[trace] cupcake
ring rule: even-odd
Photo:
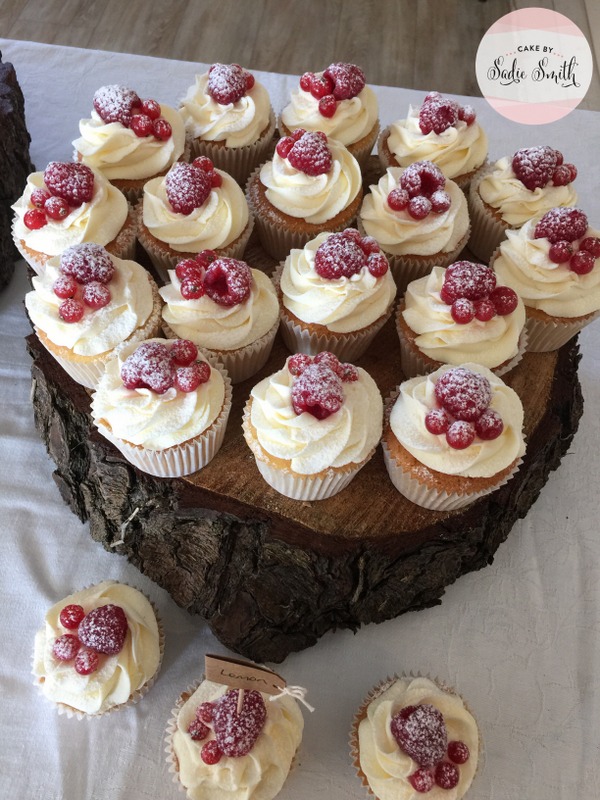
[[[469,220],[465,196],[455,182],[446,179],[440,169],[430,161],[415,162],[406,168],[388,168],[376,186],[372,185],[362,204],[358,218],[358,228],[375,239],[387,256],[400,293],[404,292],[410,281],[428,274],[434,266],[446,267],[454,261],[467,243],[469,235]]]
[[[279,493],[296,500],[320,500],[334,495],[344,489],[372,456],[381,436],[383,408],[381,396],[375,382],[363,369],[342,363],[332,353],[322,352],[313,357],[299,353],[289,357],[281,370],[259,382],[252,390],[244,410],[243,423],[244,436],[255,458],[259,471],[267,483]]]
[[[475,362],[488,368],[498,375],[505,374],[520,361],[526,346],[524,303],[512,288],[498,285],[493,270],[483,265],[460,260],[446,269],[435,267],[429,275],[411,282],[398,308],[396,322],[400,341],[402,373],[407,378],[432,372],[444,364],[457,365],[467,362]]]
[[[535,352],[545,352],[558,349],[600,315],[600,230],[590,227],[585,213],[577,208],[559,207],[537,216],[523,225],[519,230],[508,230],[505,238],[490,263],[500,280],[513,288],[523,299],[527,316],[528,350]]]
[[[57,705],[59,712],[81,717],[99,715],[139,700],[153,684],[162,660],[163,634],[151,603],[141,592],[129,586],[112,581],[106,581],[70,595],[53,606],[46,613],[44,626],[35,634],[33,669],[37,684],[44,696]]]
[[[271,279],[263,272],[251,268],[244,262],[229,258],[218,257],[211,251],[203,251],[194,259],[180,261],[175,271],[169,271],[170,283],[159,290],[165,302],[163,310],[164,329],[167,336],[191,340],[199,347],[217,357],[224,365],[233,383],[238,383],[256,373],[267,362],[279,325],[279,305],[276,292]]]
[[[164,174],[174,162],[184,157],[185,143],[185,126],[178,111],[151,98],[141,99],[133,89],[119,85],[107,85],[99,88],[94,95],[91,117],[79,121],[80,136],[73,142],[75,159],[101,173],[134,204],[141,196],[145,180]]]
[[[351,734],[351,753],[358,776],[365,787],[380,800],[416,800],[421,797],[437,800],[448,798],[459,800],[467,793],[477,772],[480,756],[480,738],[476,720],[459,695],[452,689],[426,677],[403,676],[385,681],[370,692],[363,702],[355,718]]]
[[[138,205],[138,238],[162,277],[166,282],[168,270],[173,270],[181,259],[194,257],[203,250],[211,249],[223,256],[237,258],[242,256],[252,231],[253,223],[244,194],[235,181],[226,173],[214,168],[209,158],[199,157],[191,164],[179,162],[172,166],[165,177],[152,179],[145,184],[143,199]]]
[[[267,159],[275,130],[275,118],[266,89],[252,74],[236,64],[212,64],[207,73],[197,75],[181,101],[180,111],[191,140],[192,158],[203,155],[210,158],[216,166],[230,175],[243,187],[252,170]]]
[[[382,441],[385,462],[391,481],[401,494],[413,503],[431,510],[446,511],[458,509],[495,490],[508,481],[518,471],[525,448],[523,434],[523,406],[517,394],[492,372],[479,364],[467,363],[460,366],[444,366],[426,376],[418,376],[403,382],[388,403],[388,412]]]
[[[91,408],[92,419],[101,434],[117,448],[128,461],[143,471],[159,477],[179,477],[195,472],[208,464],[217,453],[222,443],[231,406],[231,385],[224,368],[213,359],[201,355],[193,343],[185,340],[169,340],[154,339],[138,344],[130,344],[119,349],[107,363],[105,371],[92,397]]]
[[[301,76],[298,88],[292,91],[290,101],[281,111],[279,127],[282,136],[289,136],[296,129],[325,132],[328,137],[342,143],[358,161],[361,168],[365,168],[379,132],[378,103],[374,92],[366,84],[364,72],[355,64],[337,62],[330,65],[322,72],[306,72]]]
[[[335,232],[349,227],[355,219],[362,199],[362,178],[358,162],[341,143],[327,138],[324,133],[298,130],[292,136],[279,139],[273,159],[252,174],[247,185],[247,199],[255,218],[256,225],[262,245],[269,255],[279,261],[283,260],[293,248],[300,248],[323,231]]]
[[[264,694],[256,690],[244,690],[240,707],[238,707],[240,690],[230,689],[225,685],[204,679],[197,688],[184,692],[180,695],[167,729],[167,751],[170,770],[190,800],[209,800],[216,797],[242,797],[248,800],[272,800],[281,790],[289,773],[296,752],[301,742],[304,723],[302,714],[294,698],[288,695],[278,696]]]
[[[123,194],[109,183],[104,176],[85,165],[71,162],[50,162],[44,171],[30,174],[24,192],[12,207],[15,212],[12,229],[14,242],[21,255],[36,273],[41,274],[48,259],[61,253],[73,245],[92,242],[103,246],[111,253],[122,259],[134,258],[136,238],[136,228],[134,216]]]
[[[374,240],[363,236],[354,228],[337,233],[322,233],[306,244],[303,249],[293,249],[276,275],[281,301],[282,336],[290,351],[314,355],[321,351],[331,351],[341,359],[354,361],[362,355],[391,314],[396,288],[385,257]]]
[[[378,142],[378,153],[382,167],[405,167],[417,161],[431,161],[439,167],[447,178],[452,179],[464,192],[486,160],[488,147],[487,136],[477,121],[474,109],[469,105],[463,105],[436,92],[431,92],[426,96],[422,105],[416,108],[409,106],[407,118],[396,121],[383,130]]]
[[[575,165],[564,163],[562,153],[548,146],[519,149],[512,157],[504,157],[491,166],[485,168],[472,184],[468,195],[472,229],[469,248],[478,258],[487,263],[508,230],[519,228],[532,217],[559,206],[574,206],[577,202],[577,194],[572,184],[577,174]]]
[[[140,342],[160,334],[162,302],[155,282],[144,268],[135,262],[118,258],[99,245],[84,243],[69,248],[60,255],[49,259],[42,275],[32,277],[33,290],[26,295],[25,304],[39,340],[71,377],[86,388],[94,388],[103,373],[106,362],[116,348],[124,343]]]

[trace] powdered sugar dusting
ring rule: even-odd
[[[260,692],[253,690],[244,692],[241,713],[237,714],[238,698],[238,692],[243,690],[230,690],[214,703],[212,723],[216,741],[224,754],[231,757],[239,757],[247,755],[251,750],[263,729],[267,715],[266,707]]]
[[[534,232],[534,238],[547,238],[552,244],[561,241],[572,242],[585,236],[588,226],[588,219],[584,212],[576,208],[566,207],[551,208],[538,222]]]
[[[423,704],[405,709],[392,717],[391,724],[391,731],[399,746],[402,750],[421,766],[432,767],[445,757],[448,740],[446,726],[441,712],[431,704]]]
[[[293,408],[296,414],[307,412],[321,420],[326,418],[340,409],[344,400],[344,393],[341,379],[327,363],[316,363],[312,362],[293,383],[291,396]]]
[[[96,111],[100,117],[105,123],[120,122],[126,126],[130,124],[132,114],[135,108],[141,106],[141,101],[136,92],[126,86],[118,85],[107,85],[99,88],[95,93],[93,99],[93,104]]]
[[[458,420],[474,421],[487,409],[491,401],[492,395],[490,383],[485,376],[462,367],[456,367],[448,370],[437,379],[435,386],[435,395],[438,402]]]
[[[217,102],[224,105],[236,102],[245,95],[247,86],[246,79],[247,72],[236,64],[229,64],[215,63],[210,67],[207,88],[208,94]]]
[[[289,162],[293,167],[310,176],[316,176],[327,173],[331,170],[333,161],[331,152],[327,144],[326,136],[319,132],[306,131],[292,146],[287,157]]]

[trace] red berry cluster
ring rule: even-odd
[[[448,790],[454,788],[459,783],[460,773],[458,766],[467,762],[470,756],[469,748],[464,742],[457,740],[448,742],[448,735],[443,716],[437,708],[429,703],[415,706],[406,706],[393,716],[390,725],[391,732],[401,750],[418,764],[418,768],[407,778],[416,792],[425,793],[431,790],[435,785]]]
[[[245,70],[238,64],[228,64],[215,63],[209,69],[208,74],[207,93],[218,103],[222,105],[233,104],[242,98],[246,93],[252,89],[255,83],[254,75]]]
[[[161,106],[155,99],[140,99],[136,92],[126,87],[117,85],[107,85],[99,88],[95,93],[93,99],[94,108],[102,120],[107,124],[117,122],[130,129],[140,138],[151,136],[160,141],[164,141],[170,138],[172,134],[171,124],[161,116]]]
[[[551,180],[553,185],[558,186],[566,185],[574,180],[577,175],[577,169],[572,163],[564,163],[563,153],[549,146],[538,146],[530,148],[522,148],[515,153],[512,160],[512,168],[517,178],[531,191],[540,188],[544,188]]]
[[[26,227],[31,230],[36,230],[45,226],[49,219],[56,221],[62,220],[68,216],[73,208],[79,207],[82,203],[91,201],[94,189],[94,175],[92,170],[85,165],[74,162],[50,162],[46,168],[43,176],[45,188],[39,187],[32,190],[29,201],[32,207],[24,214],[23,221]]]
[[[330,234],[327,238],[316,250],[314,264],[316,273],[324,279],[335,280],[343,277],[350,278],[365,268],[376,278],[382,277],[388,270],[388,263],[377,242],[373,237],[362,236],[358,230],[350,228],[341,232]]]
[[[250,295],[252,286],[252,273],[250,267],[244,262],[232,258],[220,257],[212,250],[204,250],[193,258],[185,259],[178,263],[175,272],[180,281],[180,291],[184,299],[198,299],[206,295],[218,304],[227,307],[240,304],[246,301]]]
[[[111,257],[102,246],[92,243],[83,243],[69,248],[61,254],[59,267],[60,275],[53,285],[54,295],[63,300],[58,309],[59,318],[68,323],[80,322],[84,315],[86,306],[94,311],[105,306],[111,301],[111,293],[108,285],[114,276],[114,267]]]
[[[188,215],[204,204],[213,188],[219,188],[222,184],[222,175],[217,172],[211,159],[205,156],[201,156],[194,159],[193,163],[176,162],[169,170],[165,178],[165,188],[168,201],[175,212]]]
[[[303,354],[297,354],[290,357],[287,363],[288,370],[296,378],[292,386],[291,398],[294,411],[297,415],[307,412],[319,420],[323,420],[340,409],[344,401],[343,383],[357,381],[359,376],[358,371],[352,364],[340,362],[336,355],[328,351],[323,351],[313,357]]]
[[[177,339],[168,346],[160,342],[144,342],[125,360],[121,368],[121,379],[125,388],[132,390],[143,388],[152,390],[158,394],[163,394],[172,387],[184,393],[192,392],[210,379],[211,367],[207,362],[198,359],[198,349],[192,341]]]
[[[600,238],[585,235],[588,228],[588,221],[586,215],[581,210],[574,208],[560,207],[549,210],[537,223],[534,233],[534,238],[546,238],[550,243],[548,257],[553,263],[562,264],[568,263],[571,271],[579,275],[588,274],[594,268],[596,259],[600,258]]]
[[[292,167],[310,176],[316,176],[328,173],[331,169],[333,161],[331,152],[327,144],[328,139],[325,133],[320,131],[311,132],[300,128],[295,130],[290,136],[282,137],[278,142],[276,148],[277,154],[282,158],[287,159]]]
[[[466,261],[457,261],[445,270],[443,283],[440,293],[441,300],[451,306],[451,317],[459,324],[467,324],[476,319],[482,322],[487,322],[497,315],[505,316],[513,312],[518,304],[518,297],[515,291],[508,286],[496,286],[496,276],[492,269],[484,265]]]
[[[85,614],[83,607],[77,604],[69,604],[62,608],[59,617],[60,622],[64,629],[78,633],[65,633],[55,639],[52,650],[55,659],[62,662],[74,661],[74,668],[80,675],[89,675],[98,669],[100,662],[100,655],[116,655],[122,650],[128,630],[127,618],[122,608],[113,604],[98,607]]]
[[[471,105],[462,105],[452,99],[444,97],[438,92],[430,92],[425,98],[419,112],[419,126],[422,133],[426,135],[432,132],[440,134],[460,121],[465,122],[467,126],[473,125],[477,115]]]
[[[337,62],[332,64],[320,75],[310,72],[304,73],[300,79],[300,88],[304,91],[308,92],[319,101],[318,106],[319,112],[322,116],[330,118],[335,114],[338,102],[345,99],[350,99],[358,95],[366,84],[364,73],[358,66],[348,63]]]
[[[187,732],[194,741],[204,741],[213,730],[215,737],[202,745],[200,756],[206,764],[211,765],[218,763],[223,755],[230,757],[242,757],[250,752],[262,730],[266,721],[267,711],[262,695],[257,690],[244,691],[240,713],[238,715],[238,690],[230,690],[215,701],[201,703],[196,710],[196,715],[188,727]]]
[[[394,211],[399,212],[405,210],[413,218],[417,220],[423,219],[433,212],[439,214],[446,212],[451,206],[451,197],[444,189],[446,179],[440,169],[430,161],[419,161],[408,166],[402,173],[399,180],[399,185],[390,191],[387,197],[388,206]]]
[[[478,435],[480,440],[488,441],[498,438],[504,429],[503,422],[499,414],[489,407],[492,399],[491,387],[486,377],[462,367],[453,367],[442,374],[435,383],[435,396],[439,406],[432,409],[425,415],[425,428],[433,435],[445,435],[448,445],[454,449],[462,450],[470,446]]]

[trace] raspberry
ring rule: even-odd
[[[198,358],[198,350],[196,346],[192,341],[183,339],[177,339],[171,346],[170,353],[171,357],[175,363],[180,366],[188,366]]]
[[[243,693],[241,710],[238,714],[238,690],[229,690],[215,702],[213,712],[213,729],[215,736],[215,741],[224,755],[231,757],[241,757],[247,755],[253,747],[265,724],[267,716],[266,706],[261,693],[255,690],[246,691]]]
[[[246,92],[248,92],[253,88],[255,84],[255,79],[254,77],[251,73],[247,72],[245,74],[245,82]]]
[[[546,238],[553,244],[559,241],[572,242],[585,236],[588,226],[587,216],[580,209],[569,207],[557,207],[550,210],[544,214],[535,227],[534,238]]]
[[[222,178],[221,174],[214,170],[213,172],[209,174],[211,182],[211,188],[219,188],[222,184]]]
[[[349,363],[345,362],[340,362],[336,371],[337,375],[340,377],[343,382],[356,382],[359,378],[359,374],[357,368],[353,365]]]
[[[389,267],[387,259],[383,253],[379,252],[378,253],[370,254],[368,258],[367,265],[369,271],[375,278],[379,278],[386,274]]]
[[[436,766],[434,775],[436,784],[441,788],[448,790],[457,787],[460,778],[458,769],[454,764],[447,762],[441,762]]]
[[[51,197],[50,193],[46,190],[41,188],[36,188],[31,191],[30,197],[30,201],[32,205],[36,208],[43,209],[46,201]]]
[[[212,702],[203,702],[197,709],[196,714],[196,718],[201,721],[205,723],[211,723],[213,718],[213,714],[214,706]]]
[[[464,297],[459,297],[451,304],[451,315],[454,321],[459,324],[468,324],[475,318],[475,307],[473,301],[470,300]]]
[[[315,74],[311,72],[305,72],[300,78],[299,84],[301,89],[306,92],[310,92],[311,84],[315,77]]]
[[[211,66],[208,74],[207,93],[219,104],[224,105],[236,103],[239,100],[246,94],[246,72],[239,64],[226,64],[216,63]]]
[[[600,238],[596,237],[586,237],[580,242],[579,247],[580,250],[589,252],[594,258],[600,258]]]
[[[58,313],[59,317],[64,321],[68,323],[74,323],[78,322],[83,318],[84,312],[84,307],[77,301],[71,298],[67,298],[59,306]]]
[[[88,648],[82,648],[76,655],[74,666],[76,672],[81,675],[87,675],[91,674],[97,670],[99,665],[99,654]]]
[[[474,302],[475,318],[482,322],[486,322],[492,319],[496,314],[496,310],[492,302],[488,299],[483,299]]]
[[[172,133],[172,127],[170,123],[166,120],[161,117],[153,121],[153,133],[156,139],[162,141],[166,141],[171,137]]]
[[[184,162],[176,162],[170,169],[165,179],[165,185],[167,197],[174,211],[188,216],[197,208],[203,205],[209,196],[211,189],[211,183],[210,176],[204,171]]]
[[[570,242],[561,240],[552,244],[551,244],[548,252],[548,256],[551,261],[558,264],[568,262],[573,254],[573,249]]]
[[[147,114],[134,114],[131,119],[129,128],[135,133],[137,137],[142,138],[152,135],[154,131],[154,122]]]
[[[494,290],[496,283],[496,278],[492,269],[481,264],[467,261],[458,261],[448,267],[444,274],[444,286],[447,290],[447,294],[454,293],[454,299],[461,297],[474,301],[484,299]]]
[[[250,268],[245,262],[230,258],[218,258],[207,269],[204,278],[204,285],[205,293],[217,304],[228,307],[244,302],[250,295],[252,283],[252,274]]]
[[[470,756],[470,752],[468,747],[464,742],[457,740],[449,742],[447,751],[448,757],[454,764],[463,764],[467,762]]]
[[[431,162],[427,161],[418,161],[408,166],[402,173],[400,177],[400,186],[407,191],[410,197],[414,197],[418,195],[422,195],[429,197],[438,190],[444,188],[445,184],[445,177],[439,168]]]
[[[219,762],[223,754],[221,749],[215,740],[211,740],[203,745],[201,751],[201,759],[208,765],[213,765]]]
[[[364,72],[356,65],[349,63],[338,62],[330,64],[323,74],[333,82],[333,94],[336,100],[350,99],[358,95],[364,89],[366,82]]]
[[[175,375],[175,384],[176,388],[185,393],[189,393],[195,391],[202,383],[206,383],[210,377],[210,365],[206,362],[201,362],[195,361],[187,366],[183,366],[178,368]]]
[[[23,218],[24,225],[30,230],[36,230],[44,227],[47,223],[47,219],[45,214],[41,209],[36,208],[26,211]]]
[[[176,266],[175,272],[177,277],[180,281],[190,278],[201,284],[203,275],[203,271],[202,268],[196,259],[188,258],[190,259],[182,259]]]
[[[475,422],[475,431],[481,440],[492,440],[500,436],[504,428],[503,422],[501,417],[494,409],[487,408]]]
[[[61,197],[72,206],[76,207],[92,200],[94,188],[94,173],[88,166],[75,162],[58,162],[54,161],[49,163],[44,172],[44,181],[51,194]]]
[[[433,212],[440,214],[448,211],[451,205],[451,199],[449,194],[443,190],[436,190],[430,197]]]
[[[387,196],[387,203],[392,210],[398,212],[406,209],[409,203],[410,199],[408,192],[406,190],[399,188],[393,188]]]
[[[437,380],[435,386],[435,396],[439,403],[458,420],[474,421],[487,409],[491,401],[491,388],[488,380],[480,374],[462,367],[452,367],[442,374]]]
[[[333,353],[329,351],[320,351],[313,359],[313,363],[322,365],[327,367],[337,374],[339,370],[340,364],[338,357]]]
[[[552,175],[552,181],[553,185],[558,186],[565,186],[571,182],[571,171],[568,164],[563,164],[556,167]]]
[[[343,403],[344,397],[342,382],[337,374],[326,365],[313,363],[307,367],[293,383],[291,395],[293,410],[298,415],[307,412],[319,420],[326,418],[340,409]]]
[[[136,92],[126,87],[118,85],[108,85],[99,88],[95,93],[93,99],[93,104],[94,108],[102,120],[106,123],[119,122],[126,127],[128,127],[135,108],[140,107],[141,103],[140,99]]]
[[[205,156],[198,156],[191,162],[193,166],[204,171],[205,172],[210,173],[214,171],[214,166],[213,162],[209,157]]]
[[[422,195],[411,197],[407,208],[408,214],[413,218],[417,220],[425,219],[432,209],[431,201],[426,197]]]
[[[60,622],[66,629],[76,629],[85,615],[83,607],[77,604],[70,604],[62,608],[59,617]]]
[[[492,291],[489,296],[489,299],[493,304],[497,314],[501,316],[505,316],[511,313],[517,308],[518,302],[518,297],[516,293],[512,288],[505,286],[499,286]]]
[[[286,136],[279,140],[276,146],[276,151],[278,155],[282,158],[286,159],[295,142],[295,140],[290,136]]]
[[[318,248],[315,254],[314,265],[316,273],[323,278],[329,280],[334,280],[344,277],[349,278],[358,273],[368,263],[366,254],[355,239],[341,233],[332,233]]]
[[[431,771],[425,768],[421,768],[412,773],[408,778],[408,780],[417,793],[425,793],[430,791],[435,784],[434,777]]]
[[[161,106],[156,100],[152,99],[146,99],[141,102],[140,111],[148,117],[153,121],[156,120],[160,117],[161,113]]]
[[[92,281],[85,286],[82,295],[82,299],[85,305],[93,309],[99,309],[108,305],[111,300],[111,293],[109,289],[106,285],[96,281]]]
[[[44,210],[47,216],[52,219],[58,221],[65,218],[70,212],[69,204],[63,198],[56,196],[50,196],[44,205]]]
[[[180,292],[183,298],[187,300],[193,300],[201,298],[205,295],[205,288],[202,279],[201,273],[198,271],[198,277],[190,274],[181,281]]]
[[[445,724],[442,714],[435,706],[428,704],[406,707],[392,717],[390,725],[390,730],[401,750],[409,756],[421,767],[432,767],[445,755],[447,746],[447,733]]]
[[[584,275],[589,273],[594,269],[595,260],[592,254],[583,250],[579,250],[573,254],[569,262],[569,267],[571,271],[579,275]]]
[[[59,661],[69,661],[75,658],[80,647],[80,642],[78,638],[72,634],[64,634],[54,640],[52,651],[55,658]]]
[[[450,418],[447,412],[442,408],[433,408],[425,415],[425,426],[428,432],[434,435],[440,435],[446,433],[450,425]]]
[[[430,99],[426,97],[424,102],[421,107],[419,114],[419,125],[421,132],[425,135],[433,132],[439,135],[450,127],[455,125],[458,120],[459,105],[454,101],[440,96],[433,96],[429,95]]]
[[[459,106],[458,112],[458,116],[459,120],[464,121],[468,127],[475,122],[476,117],[476,113],[474,109],[471,105],[467,104],[463,106]]]
[[[118,654],[122,650],[128,630],[127,616],[121,607],[113,604],[108,604],[91,610],[83,619],[79,627],[79,638],[81,642],[95,652],[110,655]]]
[[[144,342],[138,346],[134,352],[126,359],[121,368],[121,378],[127,389],[148,388],[161,395],[173,386],[175,375],[175,367],[166,346],[159,342]]]
[[[288,359],[287,366],[290,374],[297,377],[312,363],[312,359],[310,356],[303,354],[295,354]]]
[[[77,284],[75,280],[69,276],[64,275],[60,275],[54,283],[53,288],[54,294],[61,299],[73,298],[77,290]]]
[[[333,117],[336,111],[337,105],[336,99],[333,94],[329,94],[331,95],[326,95],[319,100],[318,107],[319,113],[323,116],[327,118]]]
[[[294,143],[287,157],[290,164],[298,170],[310,176],[316,176],[330,172],[332,165],[332,156],[325,138],[318,132],[306,131]]]
[[[559,152],[548,146],[540,146],[529,148],[522,148],[515,153],[512,160],[512,167],[516,176],[530,191],[545,187],[552,177],[558,162]]]
[[[310,92],[313,97],[318,100],[322,99],[324,97],[333,93],[334,85],[333,80],[323,74],[322,76],[315,75],[311,82]]]
[[[571,175],[571,182],[575,180],[577,176],[578,172],[577,169],[574,164],[570,163],[566,165],[569,167]]]
[[[210,729],[205,725],[197,718],[192,721],[188,727],[187,731],[191,738],[195,741],[200,741],[206,738],[210,734]]]
[[[475,437],[475,430],[471,422],[463,420],[454,420],[446,433],[446,441],[451,448],[460,450],[465,449],[471,445]]]
[[[94,280],[107,285],[111,280],[114,274],[114,266],[109,253],[100,245],[93,243],[84,243],[75,245],[64,250],[60,257],[60,270],[63,274],[72,276],[78,283],[86,284]]]

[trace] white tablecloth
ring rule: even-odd
[[[280,796],[282,800],[363,798],[364,794],[348,758],[348,730],[355,709],[372,685],[395,672],[421,671],[455,685],[477,715],[485,745],[485,760],[470,798],[543,800],[599,797],[600,787],[600,550],[597,451],[600,438],[600,325],[598,321],[583,332],[580,375],[586,410],[572,446],[560,469],[552,474],[537,503],[500,548],[492,566],[464,577],[447,590],[442,605],[353,633],[342,631],[327,635],[313,648],[291,656],[278,668],[290,683],[307,686],[314,713],[305,712],[305,732],[297,763]],[[0,569],[3,604],[0,638],[0,797],[52,800],[176,798],[180,796],[168,773],[163,751],[163,732],[176,696],[202,673],[204,652],[225,652],[200,618],[190,616],[121,557],[104,551],[62,501],[52,479],[53,466],[35,430],[30,399],[30,362],[23,339],[29,331],[22,303],[27,284],[22,262],[8,290],[0,295],[0,507],[3,545]],[[48,607],[74,590],[109,578],[127,582],[144,590],[158,606],[166,631],[165,659],[157,683],[140,704],[101,719],[79,721],[61,716],[33,687],[30,672],[33,637]],[[14,62],[24,93],[34,161],[40,170],[51,160],[69,160],[79,118],[89,114],[93,92],[102,84],[127,83],[141,94],[175,104],[204,65],[1,40],[4,60]],[[580,206],[600,226],[599,194],[600,113],[575,112],[553,125],[528,127],[508,123],[480,100],[472,100],[489,135],[493,159],[533,144],[552,144],[579,167]],[[377,86],[383,125],[404,115],[409,102],[421,100],[422,92]],[[256,73],[270,91],[275,109],[279,111],[296,79],[290,76]]]

